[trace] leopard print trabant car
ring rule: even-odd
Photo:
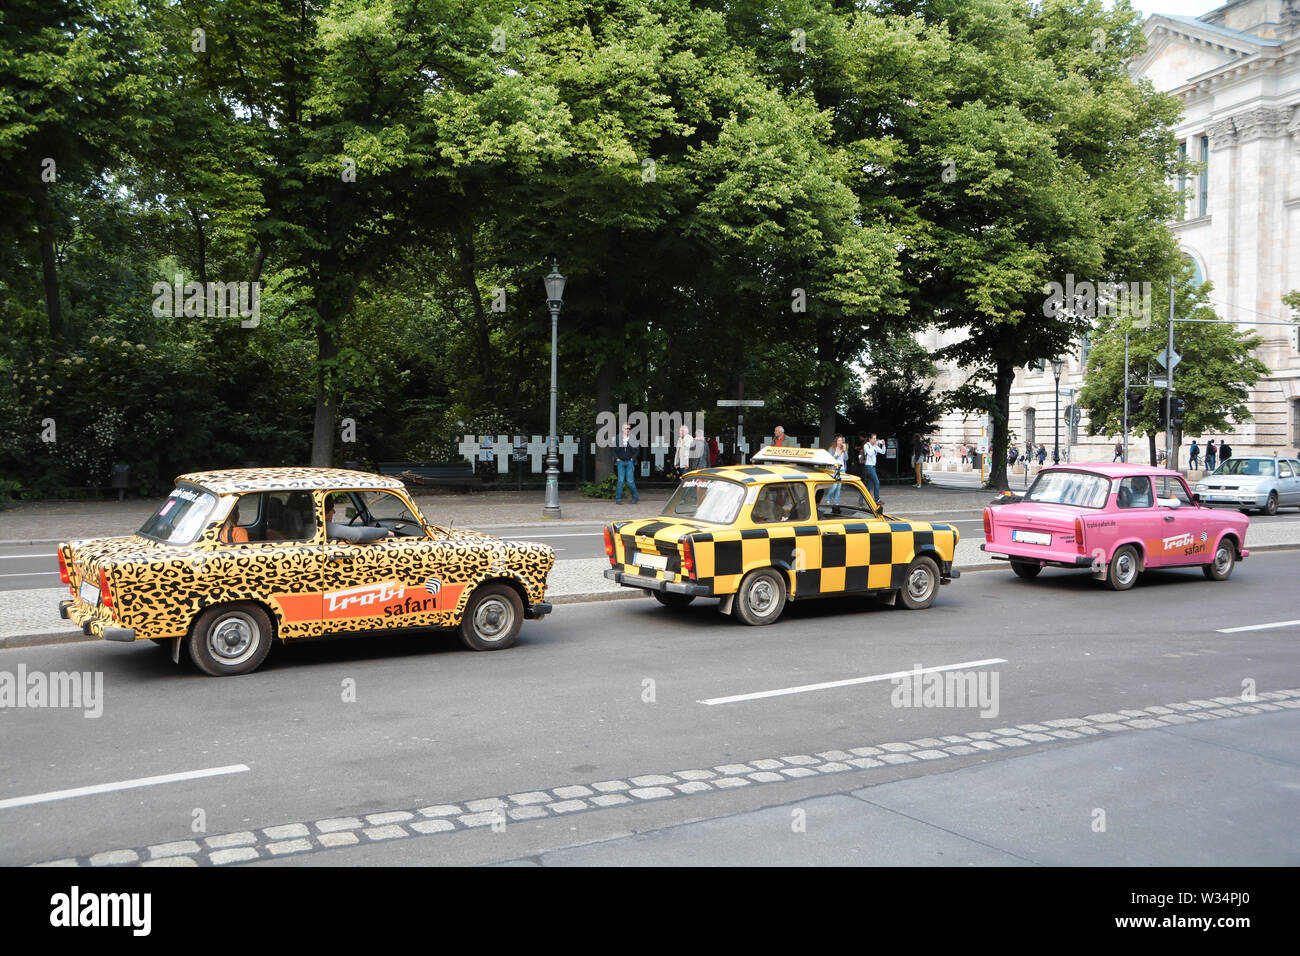
[[[523,619],[541,618],[552,609],[545,600],[546,578],[554,564],[554,550],[540,543],[504,541],[490,535],[428,524],[399,481],[362,472],[319,468],[263,468],[193,473],[180,476],[171,496],[134,536],[65,542],[58,547],[60,571],[73,596],[60,602],[60,615],[80,625],[84,633],[109,640],[171,642],[175,660],[183,643],[200,669],[215,675],[247,673],[261,664],[273,638],[287,640],[356,631],[416,628],[459,628],[465,644],[480,651],[512,646]],[[367,544],[341,539],[340,525],[357,528],[359,524],[389,530],[393,535]],[[325,525],[326,505],[333,499],[348,506],[337,524]]]

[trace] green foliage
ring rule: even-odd
[[[582,493],[584,497],[613,500],[615,498],[617,475],[610,475],[598,482],[588,482],[583,484]]]

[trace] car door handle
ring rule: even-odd
[[[349,554],[335,554],[327,556],[327,560],[334,562],[352,561],[355,557]]]
[[[1164,516],[1164,521],[1171,522],[1175,520],[1175,516],[1171,515]]]

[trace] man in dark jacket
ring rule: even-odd
[[[623,486],[625,482],[629,487],[634,503],[639,503],[639,495],[635,486],[634,477],[636,467],[639,456],[639,446],[632,438],[630,432],[630,425],[625,423],[622,428],[623,433],[619,443],[615,450],[617,476],[615,503],[621,505],[622,500]]]
[[[1221,464],[1231,458],[1233,453],[1231,447],[1225,438],[1219,445],[1219,455],[1218,459]]]

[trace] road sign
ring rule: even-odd
[[[1168,383],[1167,379],[1153,379],[1150,383],[1151,386],[1160,389],[1168,388]]]
[[[717,400],[717,407],[763,407],[765,403],[764,400]]]
[[[1172,352],[1172,361],[1170,361],[1168,349],[1163,349],[1156,357],[1157,362],[1163,367],[1171,371],[1179,364],[1181,359],[1180,354],[1175,351]]]
[[[1074,393],[1074,388],[1058,388],[1058,395],[1068,397],[1072,396]]]

